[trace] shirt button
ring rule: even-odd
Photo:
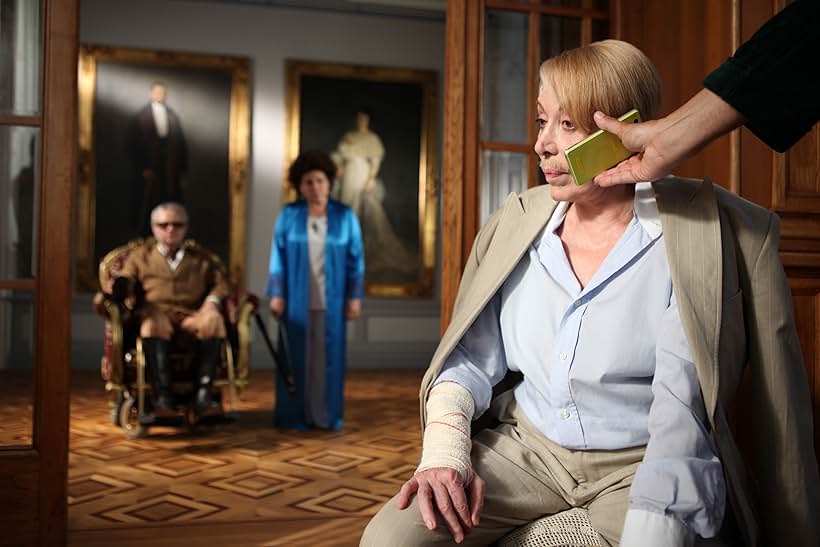
[[[559,355],[560,360],[566,360],[567,356],[567,353],[565,352],[560,352]]]
[[[582,301],[580,300],[578,300],[574,302],[574,305],[576,308],[581,306],[582,305]]]
[[[570,414],[569,410],[565,408],[561,412],[561,417],[564,419],[568,419],[570,416]]]

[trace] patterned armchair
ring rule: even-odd
[[[146,412],[151,400],[146,394],[151,390],[147,377],[138,324],[134,312],[139,305],[139,291],[125,299],[115,298],[111,293],[111,288],[129,253],[147,240],[136,239],[111,251],[100,261],[98,275],[101,290],[95,295],[93,303],[95,311],[105,319],[103,355],[101,359],[101,376],[110,395],[111,422],[121,427],[129,437],[140,437],[146,435],[149,425],[161,424]],[[214,396],[222,405],[222,418],[234,419],[236,415],[236,401],[248,381],[250,356],[250,330],[251,318],[258,305],[258,299],[254,294],[233,292],[222,304],[227,335],[222,354],[221,364],[213,382]],[[173,373],[173,390],[178,396],[193,395],[192,379],[196,342],[192,336],[181,333],[172,339],[170,356]],[[186,414],[186,420],[177,419],[160,425],[172,425],[184,423],[195,425],[195,418],[192,411]],[[189,239],[183,243],[186,249],[202,249],[196,241]],[[222,262],[217,255],[211,253],[211,258],[221,266]]]

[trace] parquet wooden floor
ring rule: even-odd
[[[241,404],[239,422],[215,425],[192,433],[171,428],[152,428],[145,439],[130,440],[109,421],[103,385],[94,371],[75,371],[72,381],[68,498],[69,546],[201,546],[356,545],[366,522],[412,473],[418,460],[420,440],[417,392],[423,370],[392,371],[351,369],[346,387],[346,424],[342,432],[286,432],[272,428],[273,372],[256,372]]]
[[[33,396],[34,392],[32,371],[12,370],[0,370],[0,446],[30,446],[33,441],[32,435],[33,429]]]

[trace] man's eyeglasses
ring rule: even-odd
[[[172,227],[176,229],[180,229],[186,226],[185,222],[176,221],[174,222],[157,222],[153,223],[153,225],[163,230],[167,229],[168,227]]]

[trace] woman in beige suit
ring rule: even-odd
[[[424,433],[422,459],[416,473],[370,522],[361,541],[363,545],[489,544],[513,529],[542,516],[575,507],[586,508],[603,545],[642,546],[688,546],[717,535],[727,544],[816,546],[820,540],[813,515],[820,514],[820,485],[812,439],[811,408],[788,287],[777,253],[779,226],[776,216],[706,182],[672,178],[609,188],[573,184],[563,151],[595,130],[592,114],[598,109],[616,117],[636,106],[645,118],[655,117],[660,87],[653,64],[632,45],[610,39],[564,53],[541,65],[536,150],[548,185],[513,196],[489,220],[477,237],[460,286],[452,321],[423,380],[420,396]],[[733,441],[726,415],[745,367],[756,398],[754,421],[758,441],[757,468],[750,477]],[[473,420],[481,416],[491,427],[473,430]]]

